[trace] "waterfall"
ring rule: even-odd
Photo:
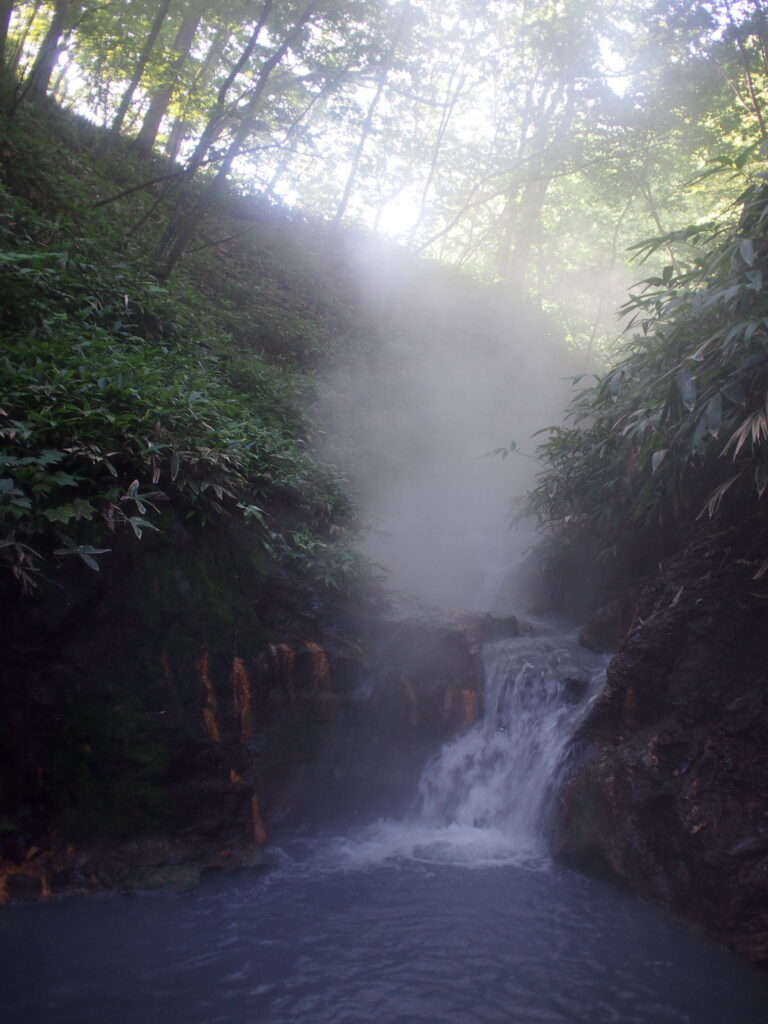
[[[571,638],[527,637],[486,644],[483,653],[485,683],[483,697],[484,715],[475,727],[447,745],[428,764],[420,781],[418,806],[421,818],[425,823],[500,830],[521,845],[536,845],[552,784],[565,747],[581,717],[602,686],[604,660],[579,648]]]
[[[484,673],[483,716],[470,730],[448,743],[424,768],[413,813],[401,822],[385,820],[333,841],[319,856],[329,864],[354,869],[403,860],[477,867],[510,864],[532,867],[549,863],[543,829],[548,801],[565,748],[578,723],[604,684],[606,658],[581,649],[572,636],[539,636],[510,639],[487,644],[483,651]]]

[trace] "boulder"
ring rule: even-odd
[[[697,548],[670,560],[637,596],[635,617],[619,651],[608,666],[606,686],[574,738],[554,811],[552,842],[556,857],[579,868],[610,873],[637,892],[702,925],[751,958],[768,962],[768,673],[768,578],[754,578],[762,560],[747,536],[735,539],[725,560],[722,542]]]

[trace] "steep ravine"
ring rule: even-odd
[[[277,838],[402,814],[413,795],[422,766],[444,741],[473,724],[480,712],[481,669],[478,650],[484,639],[518,634],[518,620],[473,616],[422,620],[389,611],[373,592],[352,602],[319,590],[298,574],[266,574],[256,558],[246,529],[189,532],[138,561],[127,554],[101,575],[77,570],[68,579],[65,600],[56,593],[19,606],[6,624],[1,693],[0,899],[31,900],[72,893],[190,888],[205,874],[268,864],[263,848]]]
[[[1,841],[3,894],[14,901],[75,892],[191,887],[206,873],[269,864],[269,840],[403,814],[426,761],[445,741],[472,726],[482,712],[480,644],[527,628],[513,618],[449,617],[432,621],[324,600],[298,579],[266,578],[250,560],[243,536],[180,539],[174,549],[141,567],[126,560],[117,572],[71,580],[68,601],[29,607],[9,622],[3,667],[3,808]],[[768,591],[760,570],[760,541],[746,530],[702,539],[586,624],[582,639],[593,648],[621,642],[607,669],[607,682],[570,744],[555,805],[551,846],[558,859],[587,872],[609,874],[637,893],[700,925],[754,961],[768,962],[768,680]]]

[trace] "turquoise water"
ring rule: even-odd
[[[426,766],[410,820],[385,821],[340,835],[289,842],[278,853],[279,867],[270,874],[209,882],[192,895],[116,897],[7,908],[0,913],[2,1024],[509,1024],[767,1024],[768,976],[658,909],[645,906],[611,886],[569,872],[550,863],[542,837],[547,805],[567,738],[601,687],[603,660],[580,650],[571,637],[544,636],[499,642],[485,648],[484,720],[446,747]]]
[[[362,834],[290,846],[283,851],[281,868],[267,876],[215,882],[188,896],[113,898],[6,909],[1,916],[3,1022],[12,1024],[332,1024],[432,1022],[522,1024],[672,1024],[764,1024],[768,1016],[768,977],[692,929],[608,886],[533,859],[526,865],[491,859],[499,850],[488,846],[484,866],[476,866],[478,850],[468,838],[421,835],[407,855],[397,852],[393,837],[399,826],[380,826]]]

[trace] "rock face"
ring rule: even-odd
[[[272,770],[265,779],[265,804],[272,823],[279,832],[341,826],[402,814],[410,807],[424,763],[449,739],[473,725],[482,712],[483,671],[480,650],[484,640],[517,635],[526,627],[513,617],[499,618],[488,615],[454,615],[390,609],[386,615],[370,618],[356,624],[361,640],[355,655],[335,653],[330,641],[327,682],[313,713],[311,705],[294,704],[299,718],[275,720],[268,760],[280,764],[279,750],[295,747],[295,740],[315,714],[320,719],[304,746],[304,755],[293,759],[282,779]],[[284,643],[278,652],[290,664],[291,657],[301,660],[300,644],[293,655]]]
[[[0,591],[5,631],[0,673],[0,899],[30,900],[71,891],[187,887],[205,872],[261,866],[260,847],[276,836],[346,825],[404,812],[423,764],[444,741],[471,724],[481,712],[479,646],[485,637],[515,634],[517,621],[474,616],[460,621],[385,615],[381,600],[345,604],[299,575],[267,573],[242,535],[231,531],[186,533],[134,564],[128,554],[110,572],[82,572],[41,598],[24,603]]]
[[[564,861],[585,870],[608,872],[630,886],[636,893],[666,905],[681,916],[699,923],[754,960],[768,963],[768,576],[758,576],[762,560],[745,536],[724,547],[722,539],[671,560],[637,597],[635,618],[619,651],[609,665],[606,688],[575,736],[555,811],[552,840],[555,854]]]

